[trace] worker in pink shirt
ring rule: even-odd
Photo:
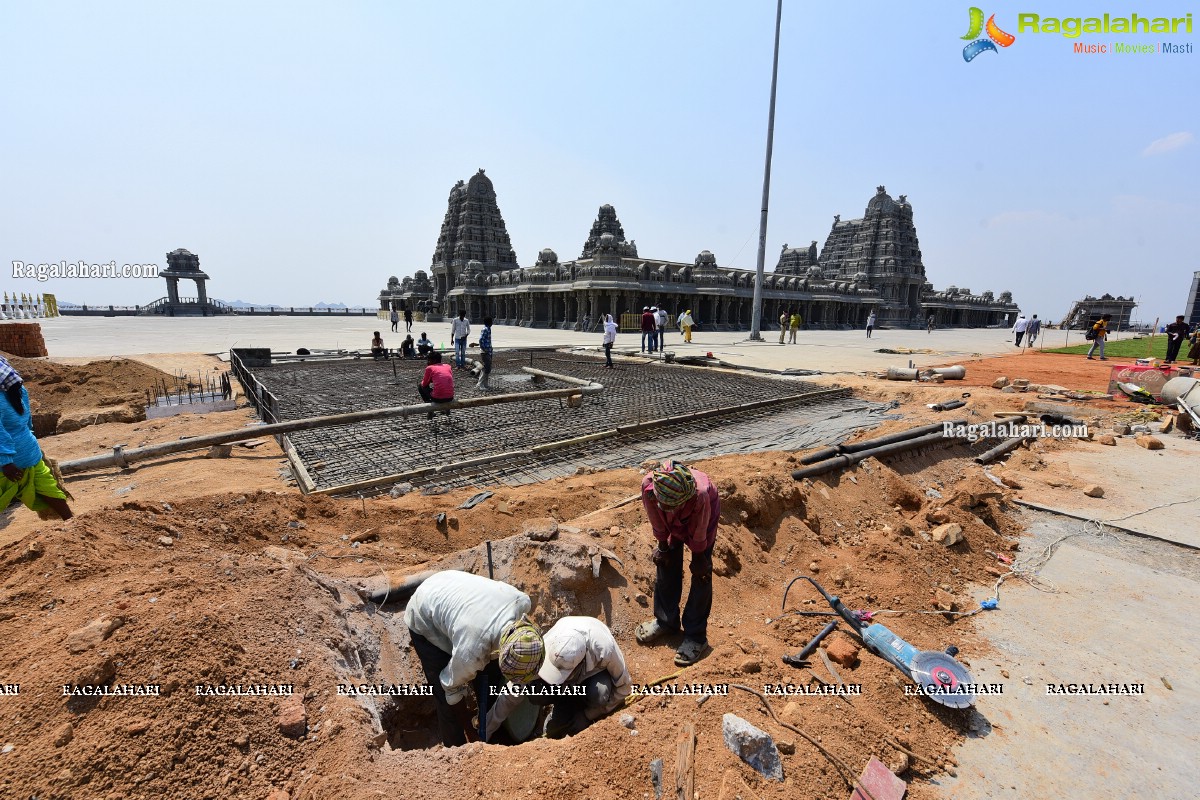
[[[680,631],[682,620],[683,642],[676,651],[675,665],[689,666],[699,660],[707,649],[707,624],[712,604],[712,554],[720,512],[720,499],[717,491],[706,474],[673,460],[665,460],[659,467],[646,475],[642,483],[642,502],[657,542],[652,558],[657,570],[654,592],[654,619],[638,625],[635,635],[639,643],[648,644]],[[682,595],[684,546],[691,551],[691,585],[681,621],[680,602]]]
[[[452,370],[448,364],[442,363],[442,354],[437,351],[431,351],[427,357],[427,365],[418,388],[419,394],[425,403],[447,403],[454,400],[454,384]],[[431,410],[428,415],[429,420],[433,418],[434,414]],[[443,414],[448,415],[450,411],[446,410]]]

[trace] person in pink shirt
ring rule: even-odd
[[[712,554],[720,512],[719,494],[707,475],[673,460],[667,460],[643,478],[641,498],[657,544],[652,557],[657,571],[653,602],[655,618],[638,626],[634,636],[640,644],[650,644],[665,636],[678,633],[682,625],[684,640],[676,651],[675,665],[688,666],[698,661],[707,649],[707,624],[712,604]],[[691,551],[691,585],[681,620],[680,603],[682,595],[684,546]]]
[[[427,366],[417,390],[425,403],[447,403],[454,400],[454,384],[452,370],[450,365],[442,363],[442,356],[440,352],[434,351],[427,355]],[[429,420],[433,418],[434,414],[431,410],[428,415]],[[450,411],[446,410],[441,413],[448,416]]]

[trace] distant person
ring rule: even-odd
[[[602,341],[602,345],[605,352],[606,362],[605,367],[610,369],[614,368],[611,356],[611,352],[617,338],[618,327],[611,314],[606,314],[604,322],[604,331]]]
[[[470,324],[466,317],[466,311],[460,311],[458,318],[453,321],[452,326],[452,336],[455,348],[456,367],[464,368],[466,359],[467,342],[470,331]]]
[[[871,338],[876,321],[876,315],[874,311],[871,311],[867,319],[866,326],[866,338]]]
[[[780,315],[779,320],[780,331],[779,336],[779,344],[785,344],[785,339],[788,328],[790,313],[786,308]]]
[[[67,494],[56,478],[33,433],[30,400],[20,375],[5,358],[0,357],[0,457],[0,512],[7,508],[17,499],[44,519],[50,519],[52,514],[63,520],[69,520],[73,515],[67,503]]]
[[[493,733],[516,703],[502,703],[510,694],[493,701],[492,690],[501,688],[506,680],[523,685],[536,678],[543,661],[544,647],[539,630],[525,616],[532,606],[528,595],[507,584],[462,571],[445,570],[428,577],[414,592],[405,609],[404,622],[434,698],[439,736],[444,747],[463,745],[476,731],[464,701],[471,686],[488,722],[484,734]]]
[[[707,625],[712,603],[712,555],[720,512],[719,494],[707,475],[673,460],[667,460],[643,478],[641,493],[642,503],[657,543],[652,556],[656,569],[653,604],[655,619],[639,624],[634,636],[640,644],[651,644],[661,638],[678,632],[681,628],[680,605],[682,594],[684,547],[691,551],[691,585],[681,619],[684,640],[676,652],[675,665],[689,666],[699,660],[707,648]]]
[[[591,320],[590,316],[586,315],[583,317],[581,330],[586,333],[590,328],[591,324]]]
[[[484,318],[484,326],[479,338],[479,344],[481,355],[482,367],[476,388],[486,391],[490,390],[489,377],[492,370],[493,356],[492,333],[493,318],[489,316]]]
[[[656,312],[656,318],[658,334],[658,346],[661,351],[665,346],[665,340],[666,326],[668,322],[669,316],[664,309],[660,308]]]
[[[620,708],[632,691],[632,683],[624,655],[607,625],[594,617],[582,616],[561,617],[543,636],[545,657],[536,680],[530,686],[581,687],[584,694],[536,695],[529,699],[536,705],[552,704],[552,709],[545,723],[544,732],[548,738],[560,738],[580,733],[596,720]]]
[[[1166,326],[1167,343],[1165,363],[1175,363],[1183,342],[1188,335],[1190,326],[1185,322],[1183,315],[1177,315],[1174,322]]]
[[[393,307],[390,313],[391,331],[394,332],[398,332],[399,315],[398,311]]]
[[[657,323],[655,314],[652,313],[650,307],[644,307],[641,317],[640,329],[642,334],[642,352],[647,352],[651,353],[655,352],[655,347],[657,331]]]
[[[1028,323],[1026,330],[1026,342],[1028,347],[1032,348],[1040,333],[1042,324],[1035,313]]]
[[[406,326],[406,331],[411,333],[413,321],[413,314],[411,309],[406,306],[404,310],[404,318]]]
[[[1015,334],[1015,346],[1019,347],[1028,327],[1028,321],[1023,314],[1018,317],[1014,326],[1013,331]]]
[[[927,333],[931,333],[933,331],[935,324],[935,317],[933,314],[929,314],[927,321]]]
[[[401,354],[403,358],[408,359],[415,358],[417,354],[415,344],[410,333],[401,344]]]
[[[681,319],[681,326],[684,332],[684,341],[688,343],[692,342],[692,331],[695,325],[695,322],[690,309],[685,311]]]
[[[1111,319],[1112,314],[1105,314],[1096,322],[1091,326],[1085,337],[1093,342],[1087,354],[1087,360],[1093,360],[1093,353],[1099,345],[1100,360],[1107,360],[1104,354],[1105,350],[1105,344],[1108,333],[1108,324]]]
[[[1200,326],[1192,333],[1190,339],[1191,345],[1188,353],[1188,357],[1194,366],[1200,366]]]
[[[789,343],[797,343],[797,334],[802,324],[802,318],[798,311],[792,313],[789,319]]]
[[[426,333],[422,332],[419,340],[417,340],[416,344],[418,355],[423,357],[428,355],[434,348],[433,343],[428,338]]]
[[[379,331],[375,331],[371,343],[371,354],[376,359],[386,358],[388,355]]]
[[[433,351],[427,354],[427,364],[417,391],[425,403],[447,403],[454,401],[454,381],[451,366],[443,363],[441,352]],[[434,412],[430,411],[427,416],[433,420]],[[449,410],[442,410],[443,415],[449,415]]]

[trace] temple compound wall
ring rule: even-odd
[[[756,275],[753,270],[721,267],[712,252],[703,250],[689,263],[640,256],[634,240],[628,240],[613,206],[602,204],[578,258],[561,262],[553,249],[541,249],[533,266],[519,267],[490,181],[481,170],[464,185],[462,180],[453,187],[429,273],[419,269],[411,278],[391,278],[380,296],[380,310],[411,308],[434,316],[454,316],[463,309],[474,322],[491,315],[498,324],[571,329],[599,329],[604,315],[639,313],[644,306],[658,306],[674,316],[689,309],[699,325],[722,331],[750,328]],[[820,254],[815,241],[806,249],[784,247],[774,271],[766,274],[763,289],[763,326],[771,329],[782,312],[799,311],[807,328],[832,329],[863,327],[873,311],[879,326],[920,327],[931,314],[939,326],[979,327],[1011,324],[1018,312],[1009,292],[977,294],[952,286],[939,293],[926,278],[910,206],[903,194],[896,202],[879,186],[862,219],[843,221],[837,216]]]

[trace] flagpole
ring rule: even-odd
[[[750,340],[762,341],[761,333],[763,286],[765,279],[765,259],[767,226],[775,114],[782,6],[783,0],[777,0],[777,11],[775,31],[773,65],[770,95],[768,127],[761,210],[758,253],[754,288]]]

